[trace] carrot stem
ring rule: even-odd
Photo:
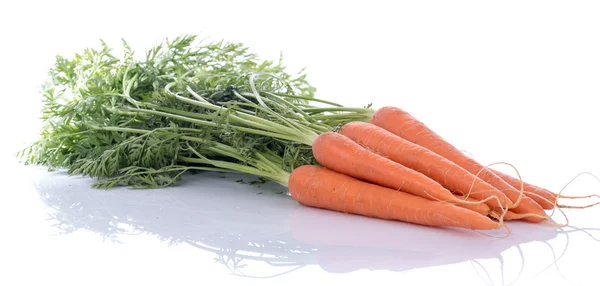
[[[323,108],[306,108],[302,109],[304,112],[311,113],[336,112],[351,112],[359,114],[366,114],[370,117],[373,113],[374,112],[370,109],[362,108],[340,107],[327,107]]]

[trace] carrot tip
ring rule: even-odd
[[[595,197],[600,199],[600,195],[596,194],[587,195],[579,196],[566,196],[562,195],[562,192],[576,179],[580,176],[586,174],[591,176],[597,180],[599,182],[600,182],[600,178],[599,178],[595,175],[589,172],[582,172],[572,178],[564,187],[556,194],[557,198],[574,199],[591,198]],[[556,202],[556,206],[560,208],[573,208],[582,209],[592,207],[598,205],[600,205],[600,202],[598,202],[582,206],[576,206],[562,205],[557,203],[559,202]]]
[[[592,207],[598,205],[600,205],[600,202],[598,202],[591,204],[582,206],[578,206],[562,205],[557,205],[558,208],[563,208],[578,209],[582,209]]]
[[[553,223],[548,220],[545,220],[544,223],[554,227],[561,228],[569,226],[569,219],[567,215],[566,214],[563,209],[559,208],[557,208],[559,212],[561,212],[564,217],[566,221],[564,224]],[[554,212],[553,210],[552,215]]]
[[[486,236],[494,238],[500,238],[500,239],[509,237],[512,233],[510,229],[506,223],[501,219],[499,223],[498,221],[498,229],[503,228],[504,228],[506,232],[500,235],[494,235],[489,233],[485,231],[475,230],[477,232]]]

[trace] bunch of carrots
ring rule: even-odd
[[[523,220],[536,223],[547,221],[550,217],[544,212],[557,206],[557,200],[561,195],[484,166],[466,155],[406,111],[395,107],[385,107],[375,111],[369,122],[351,122],[342,126],[338,132],[329,132],[319,135],[312,146],[315,157],[322,166],[306,165],[293,170],[289,183],[290,194],[299,202],[310,206],[373,217],[403,221],[432,226],[450,226],[481,230],[502,228],[504,220]]]
[[[520,220],[536,223],[551,223],[546,210],[565,207],[557,204],[558,198],[571,198],[523,181],[518,173],[516,177],[491,169],[467,156],[406,111],[396,107],[386,107],[378,109],[347,107],[314,97],[314,91],[303,75],[296,77],[286,73],[281,63],[260,62],[240,44],[219,43],[196,47],[192,45],[195,37],[186,35],[147,51],[145,60],[135,61],[133,52],[125,41],[125,56],[119,60],[104,43],[101,50],[88,49],[70,60],[59,56],[44,90],[45,104],[43,110],[45,123],[40,140],[21,152],[27,163],[39,164],[101,179],[97,186],[108,188],[117,185],[156,187],[172,186],[188,171],[234,172],[255,175],[288,187],[291,197],[303,205],[365,216],[438,227],[448,226],[478,230],[490,230],[505,227],[506,220]],[[313,106],[313,102],[325,103],[326,107]]]

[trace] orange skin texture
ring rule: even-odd
[[[458,203],[455,205],[465,208],[469,209],[478,213],[486,216],[490,214],[492,210],[487,204],[479,202],[479,201],[472,198],[457,196],[458,199],[466,201],[470,203]]]
[[[486,182],[447,159],[421,146],[404,139],[382,128],[370,123],[362,122],[352,122],[346,124],[340,129],[339,133],[348,137],[362,146],[405,166],[424,174],[439,183],[444,187],[453,192],[462,195],[466,195],[477,200],[483,200],[487,198],[494,197],[499,198],[485,201],[485,203],[492,207],[501,207],[505,208],[513,203],[504,194]]]
[[[312,207],[382,219],[400,221],[417,224],[438,227],[455,227],[482,230],[499,229],[501,224],[487,217],[470,210],[449,203],[430,200],[403,192],[359,180],[350,176],[333,171],[323,167],[311,165],[304,165],[295,169],[290,176],[288,185],[291,196],[298,202],[304,205]]]
[[[532,193],[528,196],[535,201],[543,208],[547,210],[550,210],[554,208],[557,201],[557,195],[553,193],[546,189],[528,183],[523,181],[523,188],[526,193]],[[520,180],[509,175],[496,170],[492,170],[495,174],[505,181],[518,190],[522,189],[521,188],[521,182]]]
[[[347,137],[335,132],[325,132],[317,137],[312,146],[313,155],[318,162],[325,167],[332,170],[355,178],[386,187],[402,191],[428,199],[449,202],[458,202],[459,200],[448,190],[430,178],[425,175],[373,152],[361,146]]]
[[[401,109],[394,107],[384,107],[377,110],[371,118],[371,123],[389,131],[411,142],[422,146],[448,159],[473,174],[477,174],[480,178],[505,194],[512,202],[516,203],[521,192],[503,180],[494,173],[476,161],[467,156],[421,122],[408,113]],[[523,194],[523,195],[517,206],[514,206],[511,210],[516,213],[521,214],[534,214],[542,217],[526,217],[522,220],[533,222],[541,222],[545,220],[547,216],[543,208],[531,198]]]

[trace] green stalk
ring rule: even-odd
[[[311,119],[305,111],[301,108],[288,101],[284,100],[280,97],[276,96],[272,93],[268,92],[262,92],[269,96],[268,99],[274,99],[274,102],[280,102],[287,106],[293,110],[301,114],[303,119],[310,122],[312,120],[308,120]]]
[[[255,156],[257,156],[259,161],[260,162],[264,162],[266,166],[268,166],[274,171],[278,172],[281,168],[269,160],[259,152],[255,152]]]
[[[210,103],[203,98],[203,97],[198,94],[192,89],[188,86],[187,85],[186,89],[190,94],[199,101],[201,102]]]
[[[204,120],[192,118],[185,116],[158,111],[145,109],[139,109],[128,107],[127,109],[135,112],[142,113],[146,113],[166,117],[175,119],[208,127],[219,128],[219,124],[211,121]],[[232,128],[236,130],[259,135],[263,135],[270,136],[286,140],[298,141],[298,138],[283,135],[276,133],[249,128],[238,126],[232,125],[228,125]]]
[[[325,115],[313,115],[310,117],[320,120],[355,120],[368,121],[370,120],[370,116],[365,114],[327,114]]]
[[[213,165],[219,168],[229,170],[238,171],[238,172],[251,174],[264,177],[271,177],[272,175],[266,172],[260,171],[256,168],[236,163],[218,160],[207,159],[204,157],[199,158],[195,158],[183,156],[179,156],[178,159],[183,162],[191,163],[206,164]],[[196,150],[192,149],[195,154],[202,156]]]
[[[167,112],[178,115],[185,116],[197,119],[202,119],[209,120],[213,118],[210,115],[179,110],[171,108],[159,106],[152,104],[148,104],[148,107],[153,108],[160,111]]]
[[[284,186],[287,187],[287,183],[289,179],[289,174],[281,169],[268,171],[261,170],[255,167],[243,165],[242,164],[216,160],[209,159],[205,157],[190,146],[190,150],[199,158],[196,158],[181,156],[177,159],[184,162],[192,163],[209,164],[219,168],[236,171],[238,172],[255,175],[261,177],[267,178]],[[263,161],[263,163],[271,163],[267,161]]]
[[[237,97],[245,101],[247,103],[235,103],[242,106],[249,106],[257,109],[277,117],[277,115],[271,110],[263,107],[254,103],[246,98],[236,91],[234,90],[233,92],[236,96]],[[300,113],[307,116],[301,116],[293,117],[299,120],[303,121],[307,123],[309,122],[309,121],[305,119],[309,116],[308,115],[304,113]],[[275,104],[279,104],[276,102],[271,100],[267,100]],[[295,108],[300,111],[298,113],[302,112],[300,108],[294,107]],[[285,102],[287,103],[293,106],[290,102]],[[247,97],[247,95],[249,94],[245,93]],[[254,97],[255,97],[253,93],[252,95]]]
[[[311,132],[313,131],[306,128],[306,127],[300,124],[293,124],[294,122],[293,121],[285,120],[285,118],[281,115],[274,112],[266,105],[262,99],[262,97],[258,91],[255,86],[254,79],[255,74],[251,74],[249,78],[249,82],[251,89],[260,105],[264,107],[266,109],[271,111],[274,116],[280,118],[284,123],[288,123],[289,127],[290,127],[297,130],[295,131],[301,132],[305,131],[307,132]]]
[[[326,107],[324,108],[307,108],[301,109],[304,111],[309,113],[313,113],[334,112],[351,112],[363,114],[364,113],[373,115],[373,110],[366,108],[362,108],[340,107]]]
[[[247,128],[239,126],[233,126],[231,127],[237,130],[260,135],[265,135],[281,139],[299,142],[310,146],[318,134],[311,130],[307,129],[301,132],[289,128],[268,120],[255,116],[242,113],[228,115],[234,121],[254,128]],[[138,109],[134,109],[135,111],[151,113],[157,115],[168,117],[212,127],[217,127],[216,123],[184,117],[178,115],[174,115],[156,111]],[[173,94],[176,98],[188,103],[202,107],[211,106],[212,109],[219,109],[222,107],[217,107],[210,104],[203,103]],[[258,129],[267,130],[272,130],[275,132],[267,131],[262,131]]]
[[[216,147],[207,147],[206,150],[212,151],[218,154],[225,156],[230,157],[242,162],[248,162],[248,160],[235,152],[233,152]]]
[[[305,100],[310,101],[318,102],[327,104],[338,107],[342,107],[344,106],[333,102],[332,102],[317,98],[310,97],[304,96],[291,95],[282,93],[273,93],[278,96],[292,98]]]
[[[233,125],[228,125],[234,129],[240,131],[258,135],[262,135],[280,139],[298,142],[311,146],[318,134],[313,131],[304,133],[283,134],[267,131]],[[219,128],[218,124],[211,121],[203,120],[175,114],[153,110],[136,108],[126,107],[126,109],[134,113],[146,113],[180,120],[208,127]],[[238,119],[244,122],[249,122],[249,121],[242,119]],[[264,129],[270,129],[265,127]],[[120,130],[124,132],[124,129]],[[256,127],[257,123],[254,124]]]
[[[288,128],[279,124],[269,121],[259,117],[243,113],[237,113],[235,114],[230,114],[229,117],[234,120],[238,122],[242,123],[250,127],[259,128],[263,130],[274,130],[282,133],[289,134],[287,135],[297,133],[297,130],[291,130]],[[223,108],[209,103],[205,103],[190,99],[177,95],[173,94],[175,98],[181,101],[204,108],[208,108],[216,111],[220,111],[224,109]]]
[[[89,126],[92,128],[98,130],[110,131],[117,132],[126,132],[130,133],[147,134],[151,133],[153,131],[133,128],[121,127],[101,126]]]
[[[187,144],[188,148],[200,158],[191,158],[183,156],[178,156],[183,162],[209,164],[221,169],[226,169],[246,173],[251,172],[250,174],[266,177],[273,179],[280,183],[285,182],[285,172],[274,163],[258,153],[257,153],[259,160],[249,160],[245,158],[234,148],[218,142],[210,142],[212,146],[204,148],[208,151],[211,151],[224,156],[230,157],[239,161],[250,163],[253,167],[246,166],[236,163],[208,159],[202,155],[194,148]],[[158,128],[151,131],[131,128],[113,127],[99,127],[95,129],[110,131],[149,134],[158,130],[174,129],[172,128]],[[184,135],[180,137],[183,140],[202,143],[209,143],[209,141],[195,137]],[[262,167],[266,169],[271,171],[269,172],[262,171],[255,167]],[[183,129],[194,130],[189,128],[181,128]]]
[[[277,166],[281,166],[283,163],[283,158],[282,158],[274,152],[271,150],[267,148],[265,148],[265,150],[261,153],[263,157],[270,161],[275,163]]]
[[[210,121],[197,119],[179,115],[164,112],[147,109],[143,109],[137,108],[126,107],[126,109],[134,112],[151,114],[160,116],[167,117],[184,121],[208,127],[218,127],[218,124]]]
[[[294,104],[288,101],[283,99],[276,95],[270,92],[262,92],[269,97],[264,98],[274,103],[280,102],[303,116],[299,116],[300,120],[307,124],[306,126],[313,130],[317,132],[317,133],[326,132],[330,130],[327,126],[319,122],[313,118],[303,110],[300,106],[310,107],[314,107],[310,105]],[[256,97],[253,93],[242,93],[243,96]]]
[[[229,117],[238,122],[243,123],[248,126],[258,128],[269,131],[274,130],[284,133],[288,134],[292,134],[297,133],[297,130],[290,129],[277,123],[246,113],[238,113],[236,109],[235,113],[229,114]],[[198,102],[183,97],[177,96],[176,98],[188,103],[202,107],[206,104],[197,104]],[[225,110],[221,107],[218,107],[218,111]],[[236,103],[242,105],[244,103]]]
[[[249,164],[257,170],[251,174],[272,178],[280,181],[286,177],[285,172],[277,164],[263,156],[260,153],[256,152],[257,159],[244,158],[236,149],[227,145],[216,142],[214,142],[214,146],[205,148],[206,150],[214,152],[221,155],[233,158],[239,161]],[[185,158],[188,162],[202,162],[224,168],[227,167],[238,171],[241,165],[244,170],[249,170],[247,166],[233,163],[210,160],[203,156],[188,144],[188,148],[200,158],[195,159]],[[194,137],[190,138],[187,136],[182,136],[181,139],[193,141]],[[270,175],[264,175],[268,173]]]

